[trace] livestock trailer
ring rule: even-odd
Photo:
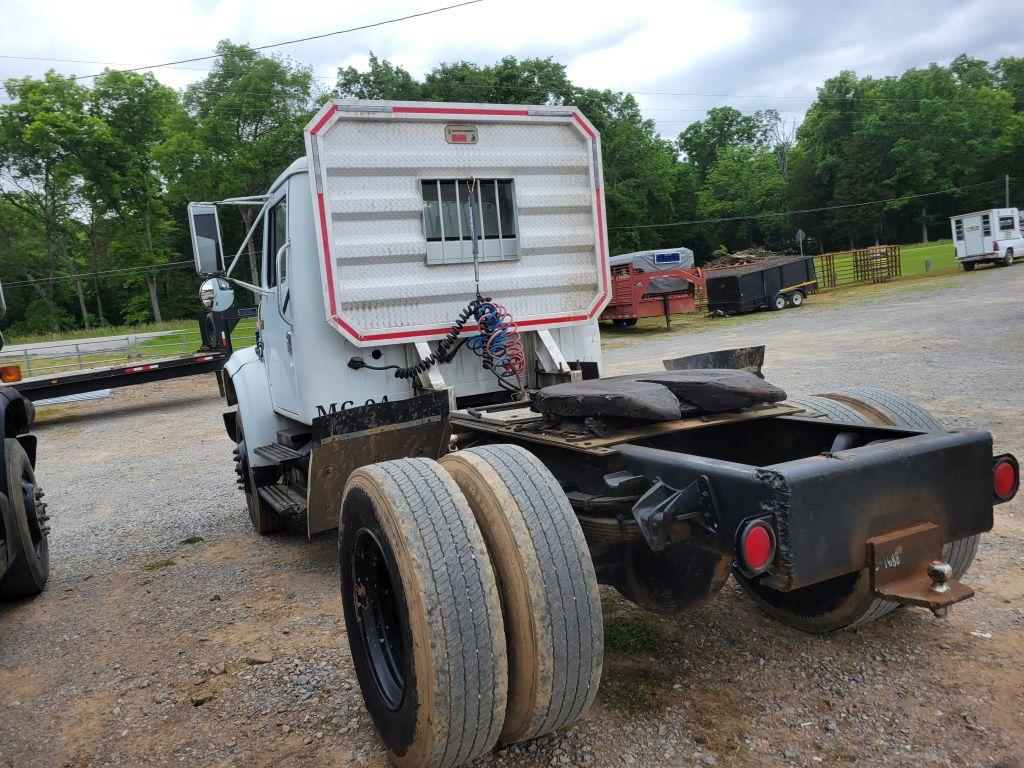
[[[978,263],[990,263],[1002,266],[1010,266],[1018,254],[1024,253],[1024,217],[1017,208],[998,208],[955,216],[950,218],[956,259],[965,271],[971,271]]]
[[[612,291],[610,300],[600,316],[601,321],[610,321],[615,325],[634,326],[639,318],[663,316],[669,326],[671,315],[695,312],[696,287],[705,285],[703,275],[694,265],[693,251],[682,247],[677,248],[629,253],[613,257],[609,261]]]
[[[258,206],[253,227],[225,267],[213,203],[194,204],[197,262],[216,303],[226,279],[259,293],[259,344],[234,352],[225,367],[226,429],[235,447],[235,470],[254,529],[264,535],[295,521],[312,533],[337,528],[341,599],[352,660],[365,703],[393,761],[404,768],[449,768],[469,763],[499,743],[522,743],[582,718],[597,693],[604,660],[599,581],[642,605],[669,613],[692,607],[734,577],[765,612],[792,626],[819,633],[860,625],[907,603],[941,613],[973,593],[962,581],[982,533],[992,528],[994,506],[1015,496],[1020,470],[1012,455],[993,455],[992,436],[980,429],[946,430],[922,409],[897,396],[860,387],[795,398],[763,379],[755,354],[724,353],[602,379],[598,318],[611,297],[600,136],[576,107],[333,100],[305,127],[306,152],[261,196],[221,202]],[[262,272],[258,286],[229,277],[261,224]],[[805,263],[797,277],[778,266],[776,295],[798,296],[814,283]]]
[[[744,266],[707,270],[705,274],[708,309],[710,313],[730,315],[762,309],[782,310],[788,306],[801,307],[806,296],[817,292],[818,288],[813,257],[773,257]]]

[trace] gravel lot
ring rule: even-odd
[[[383,766],[386,759],[362,706],[349,656],[337,592],[334,538],[327,534],[308,542],[300,530],[260,539],[250,529],[220,417],[223,407],[211,376],[117,392],[107,400],[41,410],[39,472],[53,515],[51,584],[39,599],[0,608],[0,766],[180,765]],[[625,635],[608,655],[602,692],[587,719],[555,737],[491,754],[479,766],[902,765],[1024,765],[1024,503],[999,506],[995,530],[984,538],[969,581],[979,594],[943,620],[905,609],[861,630],[823,638],[800,635],[761,616],[732,583],[703,608],[667,620],[640,613],[608,591],[603,600],[607,618]],[[606,372],[654,368],[659,358],[752,343],[768,343],[767,378],[796,394],[858,383],[910,393],[950,425],[980,425],[994,432],[997,448],[1024,455],[1021,379],[1024,367],[1024,266],[858,292],[840,300],[813,297],[804,309],[704,324],[697,330],[607,335]]]

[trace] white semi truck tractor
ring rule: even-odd
[[[312,534],[338,527],[341,595],[352,656],[367,708],[394,763],[417,768],[463,765],[496,746],[536,738],[581,718],[597,694],[604,653],[598,582],[610,585],[643,607],[665,612],[681,611],[712,595],[732,575],[767,613],[803,631],[828,632],[863,624],[905,603],[943,614],[973,592],[961,580],[997,505],[1015,496],[1019,465],[1010,454],[993,455],[991,435],[981,430],[946,431],[925,410],[898,396],[864,387],[793,399],[761,375],[762,348],[720,351],[664,361],[663,369],[601,379],[598,317],[610,296],[600,136],[574,107],[352,101],[328,102],[305,128],[306,154],[282,173],[266,195],[190,205],[189,216],[204,305],[219,312],[231,304],[233,284],[260,294],[257,345],[233,353],[223,372],[227,431],[236,444],[236,468],[254,529],[262,535],[299,523]],[[224,256],[217,211],[228,204],[257,206],[256,221],[229,264]],[[256,231],[262,233],[262,275],[257,286],[231,276]]]

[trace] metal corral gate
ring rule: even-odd
[[[883,245],[861,249],[821,254],[814,257],[819,290],[870,283],[883,283],[902,276],[900,245]],[[701,286],[695,286],[695,310],[704,312],[707,308],[707,295]],[[706,278],[710,279],[714,277],[717,268],[703,269]]]
[[[827,288],[868,283],[883,283],[901,276],[901,253],[899,245],[885,245],[856,250],[823,254],[814,257],[820,288]]]

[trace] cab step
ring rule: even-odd
[[[279,484],[275,484],[260,487],[258,491],[261,498],[265,502],[279,514],[286,515],[295,515],[304,513],[306,509],[306,498],[290,487]]]
[[[254,453],[277,464],[280,464],[286,461],[302,458],[302,454],[288,447],[277,443],[256,447]]]

